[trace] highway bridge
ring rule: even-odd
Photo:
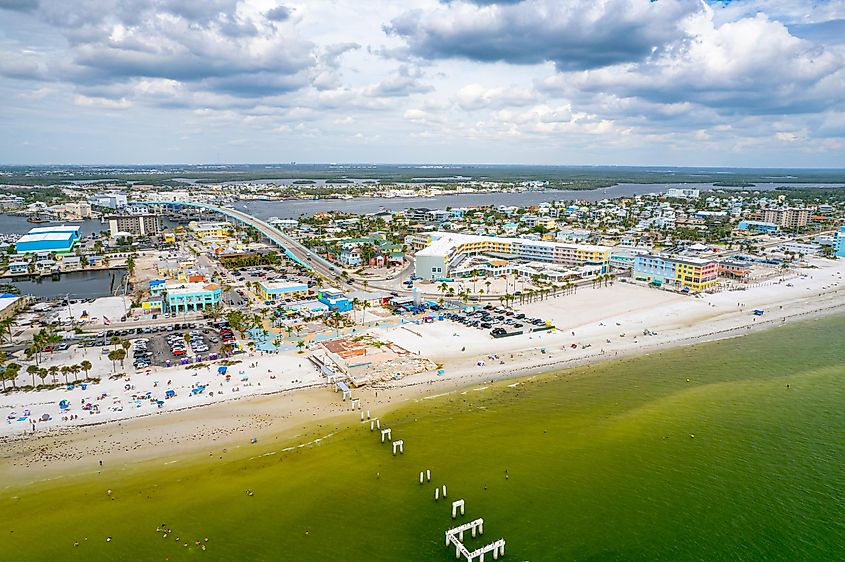
[[[283,253],[294,262],[310,270],[330,278],[336,278],[338,273],[335,266],[300,243],[266,222],[241,211],[231,208],[196,202],[150,201],[133,201],[128,204],[143,205],[165,205],[172,206],[177,205],[200,208],[218,213],[244,224],[254,228],[260,233],[282,249]]]

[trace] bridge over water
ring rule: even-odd
[[[276,245],[280,247],[285,255],[293,261],[309,270],[318,272],[328,276],[333,276],[334,268],[328,261],[278,230],[267,222],[235,209],[197,202],[163,201],[133,201],[128,204],[141,205],[158,205],[194,207],[216,212],[254,228]]]

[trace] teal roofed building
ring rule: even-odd
[[[80,238],[80,226],[76,225],[60,225],[62,226],[43,227],[33,228],[16,242],[15,251],[20,254],[33,254],[41,252],[60,253],[66,253],[71,251]]]
[[[836,234],[834,245],[834,252],[837,257],[845,258],[845,226],[842,226]]]

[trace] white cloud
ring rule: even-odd
[[[845,5],[842,1],[802,3],[776,0],[702,4],[699,0],[527,0],[517,1],[423,0],[355,2],[351,0],[87,0],[83,2],[28,2],[0,11],[4,33],[0,41],[0,89],[7,126],[0,148],[9,161],[43,161],[31,129],[50,130],[49,115],[62,115],[64,130],[142,130],[148,141],[110,142],[108,135],[91,135],[83,145],[77,135],[49,139],[59,162],[90,151],[98,160],[110,153],[115,161],[166,159],[172,153],[205,161],[219,150],[231,161],[275,160],[322,161],[509,161],[630,163],[665,155],[683,163],[713,157],[711,164],[841,165],[845,124]]]
[[[97,97],[90,97],[82,95],[76,95],[74,98],[74,104],[81,107],[90,107],[108,109],[127,109],[131,107],[132,103],[124,98],[118,99],[119,100]]]

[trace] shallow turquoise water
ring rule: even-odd
[[[0,506],[8,516],[3,524],[12,532],[0,559],[16,551],[15,559],[80,558],[306,560],[454,560],[454,552],[443,546],[443,531],[453,524],[447,503],[433,501],[433,484],[447,483],[450,497],[466,499],[467,518],[485,517],[485,535],[472,546],[504,536],[507,541],[506,560],[842,560],[845,543],[845,317],[811,322],[735,339],[541,377],[510,387],[510,382],[416,403],[384,418],[407,446],[406,454],[394,458],[374,434],[351,419],[348,427],[319,427],[309,437],[337,431],[320,445],[283,453],[279,446],[249,449],[251,457],[105,475],[99,482],[84,479],[21,490],[18,499],[2,498]],[[162,538],[154,530],[163,521],[192,543],[188,548]],[[435,482],[419,486],[418,473],[431,467]],[[192,538],[210,536],[207,551],[196,550]],[[85,525],[71,523],[79,514],[83,505]],[[110,501],[102,491],[114,488],[117,501]],[[70,545],[87,536],[79,548]]]

